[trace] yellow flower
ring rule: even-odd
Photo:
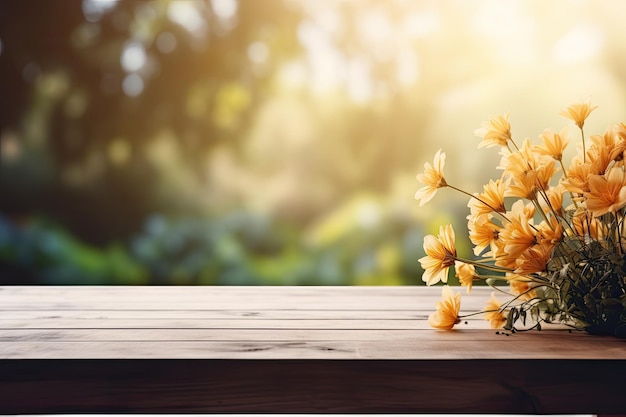
[[[558,184],[558,185],[554,187],[550,187],[546,192],[547,201],[541,198],[540,202],[542,209],[546,212],[554,212],[559,216],[563,216],[563,196],[566,191],[564,186],[562,184]]]
[[[574,193],[583,193],[589,191],[589,186],[588,181],[589,177],[592,173],[592,167],[590,162],[583,162],[582,157],[578,156],[573,158],[567,170],[567,176],[561,181],[567,191]]]
[[[611,148],[609,146],[596,144],[592,144],[587,153],[588,159],[591,164],[591,173],[596,174],[603,175],[607,170],[614,159]]]
[[[469,236],[470,240],[474,245],[474,254],[477,256],[481,254],[488,246],[491,250],[483,256],[490,256],[495,257],[501,247],[501,242],[499,239],[499,235],[501,227],[491,221],[490,215],[482,215],[478,216],[470,216],[468,222]]]
[[[564,110],[562,110],[559,114],[567,118],[572,120],[582,130],[585,121],[591,112],[597,108],[597,106],[591,106],[590,101],[585,102],[587,103],[579,103],[571,105]]]
[[[507,322],[505,311],[500,311],[502,304],[495,298],[495,294],[492,292],[490,301],[487,304],[485,308],[485,319],[491,322],[491,328],[500,328]]]
[[[443,175],[443,170],[445,163],[446,154],[438,150],[434,157],[433,166],[428,161],[424,165],[424,173],[417,175],[417,180],[426,186],[416,192],[415,199],[420,201],[419,205],[422,206],[433,198],[438,188],[442,188],[448,186]]]
[[[536,211],[536,207],[532,203],[524,204],[523,200],[518,200],[512,204],[511,209],[507,214],[507,217],[512,220],[516,219],[520,222],[527,221],[533,219]]]
[[[513,176],[513,183],[509,185],[506,195],[508,197],[514,197],[525,198],[531,200],[535,200],[538,189],[537,187],[538,183],[538,171],[533,170],[529,170],[520,174]]]
[[[511,140],[511,136],[509,118],[509,113],[503,114],[505,115],[490,116],[490,120],[482,123],[482,127],[474,131],[475,135],[482,138],[482,142],[478,146],[478,148],[498,146],[506,146],[508,141]]]
[[[420,258],[419,261],[423,269],[425,270],[422,276],[422,280],[430,286],[440,281],[447,282],[449,267],[454,265],[456,258],[455,237],[452,225],[446,225],[445,228],[441,226],[439,232],[439,236],[428,235],[424,237],[424,249],[427,256]]]
[[[576,235],[582,237],[589,237],[595,240],[598,240],[602,238],[602,228],[598,220],[594,218],[585,210],[580,209],[575,212],[573,218],[572,217],[574,230]]]
[[[576,236],[585,237],[589,237],[595,240],[599,240],[603,238],[602,225],[599,220],[595,218],[585,210],[581,208],[575,212],[572,221],[574,228],[574,232]]]
[[[520,275],[511,274],[506,276],[510,286],[510,290],[513,295],[517,296],[524,301],[529,301],[537,296],[536,290],[532,289],[531,282],[528,278]]]
[[[613,129],[615,133],[620,140],[625,141],[626,139],[626,123],[622,122],[613,126]]]
[[[474,265],[458,261],[455,261],[455,271],[456,275],[459,279],[460,284],[467,287],[467,293],[470,293],[472,288],[473,282],[476,275],[475,269]]]
[[[496,168],[504,170],[504,173],[513,176],[522,174],[537,167],[537,160],[539,155],[536,155],[533,151],[531,144],[530,139],[526,138],[523,142],[520,149],[512,152],[507,148],[502,148],[499,153],[501,156],[500,165]]]
[[[526,198],[533,200],[538,190],[546,190],[549,186],[550,180],[557,170],[555,162],[552,158],[540,154],[534,151],[529,139],[525,139],[519,151],[511,152],[507,149],[503,149],[500,153],[502,156],[498,169],[504,169],[504,176],[509,176],[513,180],[512,185],[509,185],[506,196]]]
[[[432,327],[445,330],[449,330],[453,328],[455,324],[460,323],[459,315],[460,309],[461,295],[460,291],[456,293],[447,285],[442,288],[442,300],[437,302],[436,307],[436,311],[429,316],[429,323]]]
[[[589,192],[585,193],[585,204],[587,209],[595,218],[609,212],[615,212],[626,205],[626,175],[624,171],[621,167],[613,167],[604,175],[589,175]]]
[[[543,141],[543,145],[535,145],[534,149],[538,154],[549,156],[556,160],[561,161],[563,153],[567,146],[568,142],[567,136],[567,132],[564,128],[560,133],[556,133],[547,128],[539,137]]]
[[[556,246],[562,239],[564,232],[563,227],[558,218],[554,216],[549,216],[548,221],[542,221],[537,228],[538,231],[537,238],[539,244],[546,244],[552,247]]]
[[[540,190],[543,191],[547,190],[550,186],[550,181],[554,175],[559,169],[556,165],[554,160],[544,160],[537,168],[537,185]]]
[[[538,273],[545,271],[547,263],[551,256],[552,250],[554,246],[546,242],[546,243],[536,245],[523,252],[515,261],[516,266],[515,273],[520,275]]]
[[[515,269],[517,258],[528,249],[537,243],[537,239],[532,217],[534,213],[528,210],[519,199],[513,206],[509,216],[510,222],[506,223],[501,231],[499,236],[502,242],[504,248],[503,252],[496,261],[496,265],[507,268]]]
[[[499,179],[495,181],[490,180],[489,183],[483,186],[483,193],[475,193],[476,198],[473,198],[467,203],[473,216],[478,216],[484,214],[488,214],[493,211],[503,213],[507,212],[504,203],[505,192],[509,184],[507,180]]]
[[[621,127],[618,125],[608,127],[602,135],[592,135],[590,138],[592,143],[587,152],[588,159],[591,163],[591,173],[603,175],[607,171],[610,166],[623,165],[624,155],[626,148],[626,141],[621,135]]]

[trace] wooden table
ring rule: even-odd
[[[430,329],[426,320],[440,296],[441,289],[420,287],[0,287],[0,414],[47,413],[229,413],[233,412],[302,413],[626,413],[626,340],[555,329],[511,335],[497,334],[481,317],[470,318],[451,333]],[[481,309],[491,290],[478,288],[463,299],[462,311]]]

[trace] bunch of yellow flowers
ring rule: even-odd
[[[424,172],[416,177],[424,186],[414,195],[420,206],[431,200],[440,188],[450,188],[469,196],[468,232],[477,259],[462,259],[457,254],[452,225],[440,226],[439,236],[429,235],[424,238],[425,256],[419,260],[424,271],[422,278],[428,286],[447,281],[449,271],[452,267],[462,286],[466,286],[469,294],[475,281],[482,280],[510,298],[500,303],[493,293],[484,310],[473,314],[484,313],[492,327],[515,331],[541,328],[542,323],[558,322],[593,333],[626,336],[626,170],[624,159],[626,148],[626,123],[609,126],[603,134],[590,136],[586,142],[584,127],[585,120],[596,107],[587,102],[572,105],[559,113],[574,122],[582,136],[576,154],[566,167],[562,157],[569,141],[566,128],[558,132],[546,129],[539,136],[540,144],[532,144],[528,138],[518,145],[512,137],[508,113],[490,118],[474,133],[482,139],[477,148],[500,146],[501,177],[484,185],[483,192],[471,194],[450,184],[444,176],[445,153],[438,151],[432,164],[425,163]],[[461,295],[446,285],[434,312],[429,318],[430,326],[441,329],[451,329],[461,321],[460,310]]]

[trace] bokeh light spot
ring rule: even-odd
[[[115,138],[110,144],[108,148],[108,154],[111,161],[116,164],[121,165],[127,163],[130,158],[131,154],[131,149],[130,145],[126,139],[120,138]]]
[[[268,57],[270,52],[268,46],[264,42],[256,41],[249,46],[247,52],[248,56],[253,62],[258,63],[262,63],[266,61]]]
[[[127,43],[124,48],[121,55],[120,60],[121,65],[123,69],[127,72],[132,72],[137,71],[142,68],[145,64],[147,60],[147,56],[142,44],[139,42],[133,41]]]
[[[85,93],[81,91],[75,91],[70,94],[66,101],[64,105],[64,111],[65,115],[69,118],[76,119],[82,117],[87,109],[88,101],[87,97]]]
[[[122,83],[122,88],[124,92],[127,96],[135,97],[139,95],[143,92],[144,88],[144,82],[141,76],[135,73],[127,75],[124,79]]]
[[[167,15],[170,20],[178,24],[184,28],[190,33],[201,35],[206,31],[206,23],[199,11],[197,2],[180,0],[169,3],[167,11]]]
[[[101,29],[99,24],[95,23],[85,23],[79,27],[72,33],[71,38],[73,44],[78,48],[85,48],[93,45],[100,39]]]
[[[159,34],[156,40],[156,45],[158,50],[164,54],[168,54],[174,51],[177,45],[177,40],[174,34],[166,31]]]
[[[22,76],[25,81],[32,84],[41,76],[41,69],[37,64],[33,62],[29,62],[29,63],[25,65],[22,71]]]
[[[117,4],[118,0],[83,0],[82,5],[82,11],[86,21],[93,23],[99,21],[106,12],[113,8]]]
[[[238,5],[236,0],[212,0],[211,3],[213,9],[215,13],[220,19],[225,20],[229,20],[235,17],[237,12]]]
[[[19,138],[16,132],[11,130],[6,129],[1,132],[0,137],[0,161],[8,162],[9,161],[17,160],[20,156],[22,152],[22,147],[20,143]]]

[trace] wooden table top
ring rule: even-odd
[[[26,286],[0,288],[0,413],[125,411],[138,412],[457,412],[626,413],[621,397],[626,387],[626,340],[553,328],[510,335],[499,334],[480,316],[469,318],[452,331],[431,330],[426,321],[441,293],[441,287],[162,287]],[[468,297],[463,288],[462,313],[482,309],[492,289],[478,287]],[[32,391],[43,397],[33,402]]]

